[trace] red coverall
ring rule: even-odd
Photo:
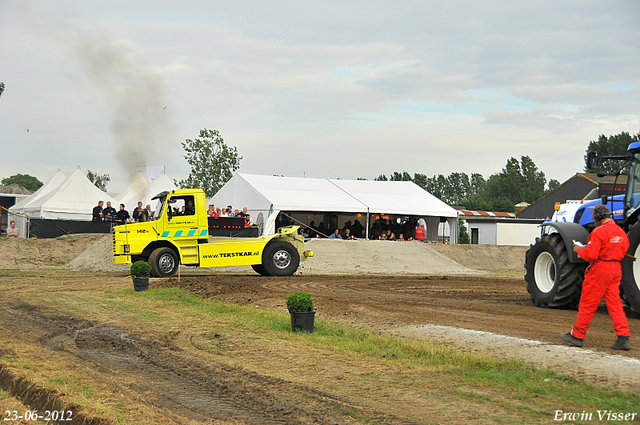
[[[605,298],[608,311],[612,321],[616,336],[630,336],[630,332],[620,297],[619,288],[621,277],[621,267],[619,261],[623,259],[629,247],[629,242],[625,233],[613,220],[609,219],[593,230],[588,239],[586,247],[578,251],[579,257],[591,263],[585,273],[585,278],[583,283],[578,315],[571,334],[576,338],[584,339],[590,323],[603,297]]]
[[[419,241],[423,241],[424,240],[425,234],[424,228],[423,228],[419,226],[419,227],[416,228],[415,235],[415,239]]]

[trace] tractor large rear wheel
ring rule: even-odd
[[[560,308],[575,309],[579,304],[582,284],[587,263],[570,263],[568,257],[567,248],[560,234],[555,233],[537,238],[535,244],[526,252],[525,263],[527,288],[532,300],[537,306],[547,308]]]
[[[640,312],[640,223],[638,223],[631,228],[628,235],[630,246],[627,253],[635,258],[635,261],[629,257],[625,257],[621,262],[622,271],[621,288],[621,295],[625,303],[634,311]]]

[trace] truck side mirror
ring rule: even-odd
[[[592,170],[598,167],[598,155],[596,151],[589,151],[587,154],[587,169],[591,169]]]

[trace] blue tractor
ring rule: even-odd
[[[625,258],[621,261],[622,275],[620,290],[623,302],[635,311],[640,312],[640,259],[636,261],[640,254],[640,226],[638,222],[640,214],[640,140],[629,144],[627,155],[599,157],[596,151],[587,152],[587,167],[592,169],[596,167],[599,160],[620,161],[621,165],[616,177],[624,170],[629,169],[625,196],[608,197],[585,203],[576,211],[572,222],[554,222],[548,221],[542,224],[541,235],[526,253],[525,262],[527,289],[533,302],[538,306],[546,308],[576,308],[579,303],[584,275],[588,263],[577,256],[573,251],[573,240],[585,243],[594,226],[591,211],[598,203],[604,203],[612,212],[612,217],[627,233],[630,243],[630,247]],[[598,173],[601,177],[606,174]]]

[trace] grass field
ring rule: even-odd
[[[194,367],[228,367],[276,380],[273,389],[285,399],[290,396],[300,402],[305,393],[294,395],[290,387],[310,389],[314,394],[328,394],[341,403],[318,406],[326,417],[341,418],[340,423],[394,423],[393,419],[383,420],[376,412],[381,412],[404,422],[427,423],[553,423],[557,413],[593,412],[594,421],[571,420],[566,423],[607,423],[595,420],[598,411],[640,413],[640,398],[638,394],[583,383],[564,375],[542,370],[536,371],[521,362],[496,359],[486,355],[470,353],[440,345],[344,327],[318,320],[313,334],[291,333],[288,314],[202,299],[176,288],[159,288],[140,293],[123,288],[122,282],[99,283],[107,277],[97,275],[22,274],[27,282],[39,282],[38,286],[18,287],[13,280],[0,276],[2,287],[15,289],[7,304],[35,307],[43,316],[87,321],[103,327],[122,329],[137,337],[148,340]],[[135,394],[136,378],[114,370],[95,370],[93,365],[73,355],[66,340],[54,351],[40,345],[44,333],[25,325],[9,325],[5,315],[2,324],[0,362],[34,382],[61,395],[66,403],[81,406],[87,414],[111,420],[115,423],[199,423],[193,418],[182,418],[170,405],[156,402],[162,389],[149,385],[147,394]],[[0,392],[0,406],[5,410],[20,405],[19,400]],[[308,400],[311,412],[316,401],[313,397]]]

